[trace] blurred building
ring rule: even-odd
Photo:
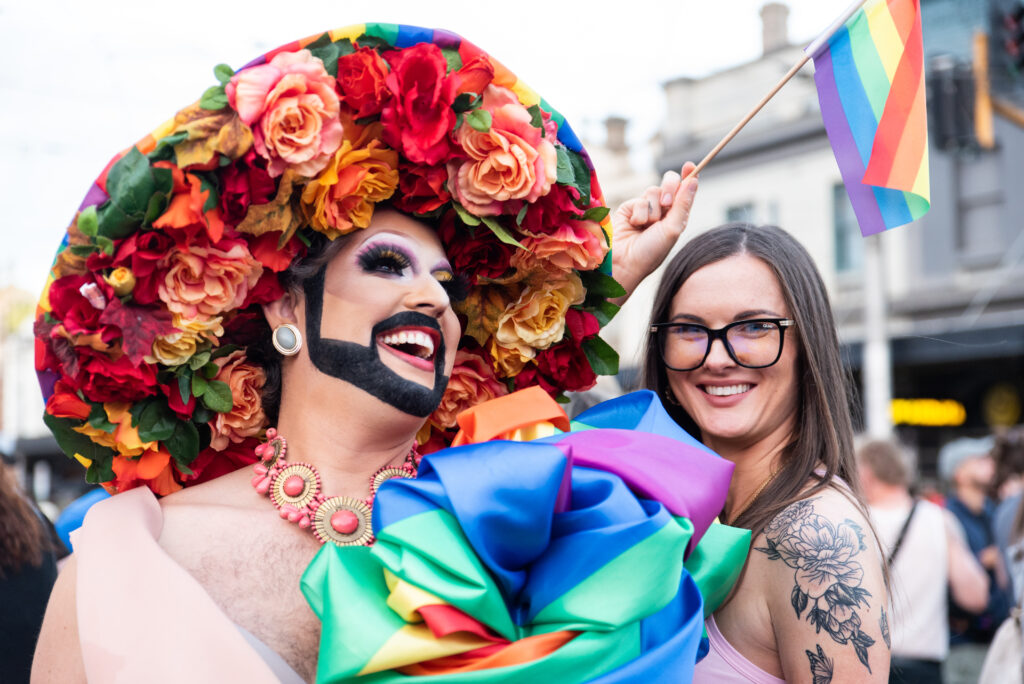
[[[994,147],[982,150],[974,140],[970,63],[975,30],[997,33],[989,14],[1006,10],[998,0],[921,0],[931,115],[946,118],[932,121],[930,159],[932,210],[919,221],[880,235],[894,398],[896,403],[900,436],[918,447],[922,471],[933,472],[937,447],[957,435],[983,433],[995,426],[1019,423],[1024,386],[1024,224],[1024,193],[1017,189],[1024,166],[1024,131],[1012,111],[994,115]],[[738,220],[781,225],[805,245],[821,269],[834,303],[844,354],[858,384],[861,379],[865,300],[863,242],[822,124],[810,65],[806,66],[702,173],[701,186],[688,230],[689,236],[725,222]],[[800,57],[807,39],[795,45],[787,34],[787,6],[773,2],[762,7],[763,53],[759,59],[701,78],[679,77],[664,84],[667,112],[656,163],[658,173],[701,159]],[[634,378],[657,278],[643,284],[608,331],[622,357],[624,384]],[[1014,93],[1020,85],[1005,79],[997,53],[992,64],[994,89]]]

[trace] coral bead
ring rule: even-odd
[[[339,533],[346,535],[354,533],[358,527],[359,520],[355,513],[349,510],[340,510],[335,512],[331,515],[330,522],[332,528]]]
[[[283,486],[283,490],[286,495],[293,498],[300,496],[305,488],[305,482],[299,475],[291,475],[286,480]]]

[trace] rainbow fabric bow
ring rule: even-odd
[[[652,392],[638,392],[600,405],[582,415],[569,432],[530,442],[492,441],[451,448],[424,457],[416,480],[391,480],[378,492],[373,516],[377,542],[373,547],[324,547],[303,575],[303,592],[323,623],[317,682],[397,682],[424,675],[439,684],[454,682],[679,682],[691,679],[703,635],[703,618],[725,597],[743,565],[751,533],[712,522],[725,498],[733,466],[697,443],[669,418]],[[511,430],[524,424],[518,409],[531,403],[516,394],[496,400]]]

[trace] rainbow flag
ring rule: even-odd
[[[813,55],[815,78],[823,120],[863,236],[868,236],[915,220],[927,212],[930,204],[927,132],[921,20],[919,0],[869,0]]]
[[[751,533],[713,522],[727,492],[733,465],[708,451],[674,423],[651,392],[636,393],[602,404],[581,415],[569,432],[527,442],[507,441],[532,422],[520,419],[549,397],[537,387],[498,399],[477,407],[474,421],[459,420],[463,430],[476,432],[459,446],[424,456],[416,480],[390,480],[382,486],[374,503],[373,524],[377,541],[373,547],[323,547],[304,574],[301,587],[322,624],[317,680],[320,684],[364,681],[385,684],[428,678],[432,684],[543,682],[606,684],[690,682],[695,663],[707,643],[702,638],[704,616],[722,602],[743,567]],[[563,411],[555,405],[555,427],[571,429]]]

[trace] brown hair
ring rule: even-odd
[[[839,477],[854,494],[856,504],[866,513],[860,493],[853,447],[851,411],[855,404],[848,379],[840,360],[839,345],[831,308],[823,281],[809,254],[794,238],[780,228],[732,222],[696,236],[679,251],[667,267],[657,292],[650,320],[652,324],[668,320],[672,300],[684,282],[700,268],[734,255],[747,254],[760,259],[770,267],[778,280],[792,318],[797,322],[790,342],[798,345],[797,370],[799,395],[795,430],[781,457],[781,471],[731,525],[752,529],[755,538],[773,518],[789,505],[822,490]],[[671,391],[654,334],[647,332],[642,370],[644,386],[656,392],[670,415],[687,431],[699,436],[699,428],[683,408],[665,399]],[[808,491],[804,488],[810,478],[818,480]],[[815,471],[822,466],[825,472],[820,476]]]
[[[50,542],[40,519],[21,491],[10,468],[0,460],[0,578],[4,577],[7,571],[18,571],[26,565],[38,567],[43,563],[45,552],[51,550]]]
[[[857,452],[858,465],[867,467],[878,481],[888,485],[908,487],[909,483],[909,473],[899,446],[888,440],[874,440],[863,444]]]

